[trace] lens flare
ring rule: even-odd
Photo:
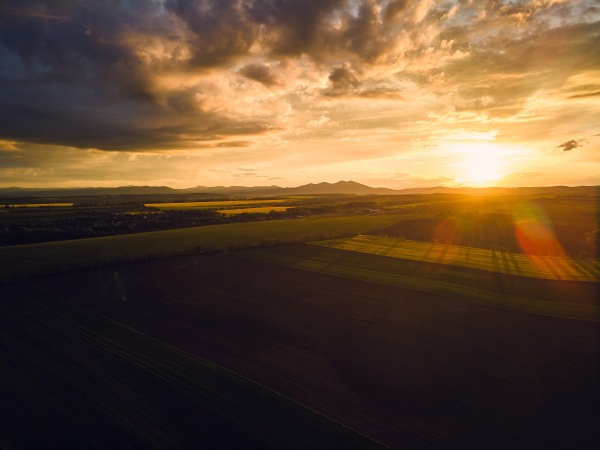
[[[562,246],[555,236],[553,230],[552,225],[544,212],[539,206],[531,203],[521,203],[515,205],[513,210],[515,233],[519,244],[524,253],[528,255],[543,256],[565,256],[565,252]]]

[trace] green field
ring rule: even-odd
[[[96,238],[4,247],[0,247],[0,281],[24,278],[36,274],[45,274],[101,265],[196,252],[216,251],[281,243],[304,242],[336,237],[353,235],[393,224],[398,220],[398,216],[390,215],[366,216],[355,216],[312,218],[227,224]]]
[[[506,274],[489,270],[483,271],[413,259],[387,258],[367,252],[349,251],[318,243],[309,245],[252,249],[242,251],[240,255],[262,261],[314,272],[319,272],[346,278],[362,280],[393,286],[408,288],[415,291],[426,292],[448,296],[448,301],[457,298],[499,308],[547,316],[575,319],[596,322],[600,321],[600,310],[596,300],[597,283],[579,283],[539,279]]]
[[[547,279],[600,282],[600,262],[591,258],[579,259],[564,257],[538,256],[531,256],[508,251],[490,250],[456,245],[422,242],[403,239],[363,235],[354,237],[317,242],[312,244],[345,250],[397,258],[477,269],[507,274]]]

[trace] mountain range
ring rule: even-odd
[[[501,188],[441,187],[412,188],[398,190],[380,187],[372,187],[352,181],[339,181],[335,183],[313,183],[287,188],[274,185],[249,187],[245,186],[198,186],[186,189],[176,189],[165,186],[133,186],[78,188],[20,188],[14,187],[0,188],[0,198],[53,197],[112,196],[187,194],[209,194],[217,196],[240,197],[258,197],[292,195],[311,195],[334,194],[363,195],[371,194],[384,195],[421,194],[449,193],[458,194],[504,194],[537,195],[544,193],[553,194],[573,194],[600,195],[600,186],[580,186],[576,187],[562,186],[540,187]]]

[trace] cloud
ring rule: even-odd
[[[189,64],[193,66],[202,67],[218,66],[237,56],[244,55],[248,53],[259,33],[259,24],[248,19],[246,10],[239,1],[225,0],[200,2],[188,0],[165,0],[164,5],[165,10],[174,14],[185,27],[185,37],[190,53]]]
[[[328,78],[329,81],[333,90],[339,90],[343,89],[354,88],[361,84],[360,83],[354,72],[347,65],[343,65],[334,68]]]
[[[323,91],[323,94],[328,97],[350,97],[374,99],[388,99],[397,100],[402,99],[402,96],[397,88],[391,87],[386,83],[379,84],[378,80],[374,80],[370,82],[370,86],[361,87],[362,83],[358,80],[357,73],[347,64],[334,67],[328,78],[329,84],[329,88]]]
[[[270,67],[264,64],[250,64],[240,69],[240,73],[247,78],[261,83],[268,87],[275,86],[282,84]]]
[[[409,149],[418,136],[440,136],[455,128],[476,132],[498,129],[498,140],[510,136],[522,141],[538,139],[539,148],[551,148],[556,137],[595,126],[600,78],[600,8],[595,0],[452,1],[362,0],[115,0],[110,2],[74,1],[6,0],[0,3],[0,151],[26,144],[70,148],[65,154],[88,149],[145,153],[193,151],[230,158],[242,158],[249,167],[262,160],[293,158],[301,166],[305,138],[323,155],[343,141],[344,158],[357,160],[363,151],[375,160],[395,148]],[[24,148],[18,159],[3,157],[11,164],[35,164]],[[560,145],[566,152],[588,143],[572,140]],[[326,155],[332,161],[342,158]]]
[[[584,94],[577,94],[569,96],[568,98],[582,98],[591,97],[600,96],[600,91],[595,91],[597,92],[582,93]]]
[[[570,140],[565,142],[558,146],[558,148],[563,148],[563,151],[569,151],[571,150],[582,146],[582,144],[575,140]]]
[[[136,150],[185,148],[229,136],[250,135],[267,131],[265,126],[252,120],[240,120],[215,111],[204,110],[202,105],[193,99],[198,87],[174,86],[164,89],[157,83],[156,76],[183,69],[193,57],[179,40],[186,32],[170,14],[166,14],[158,2],[135,0],[128,2],[115,2],[111,9],[98,3],[66,1],[43,4],[39,2],[13,3],[0,26],[0,137],[37,143],[109,150]]]
[[[306,125],[309,128],[320,128],[325,126],[331,123],[331,119],[325,116],[321,116],[317,119],[309,121]]]

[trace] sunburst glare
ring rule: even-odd
[[[514,164],[513,163],[514,150],[512,148],[497,144],[486,142],[471,142],[460,144],[452,147],[452,152],[458,154],[460,159],[457,165],[461,169],[457,178],[466,184],[476,186],[490,186],[507,174]]]

